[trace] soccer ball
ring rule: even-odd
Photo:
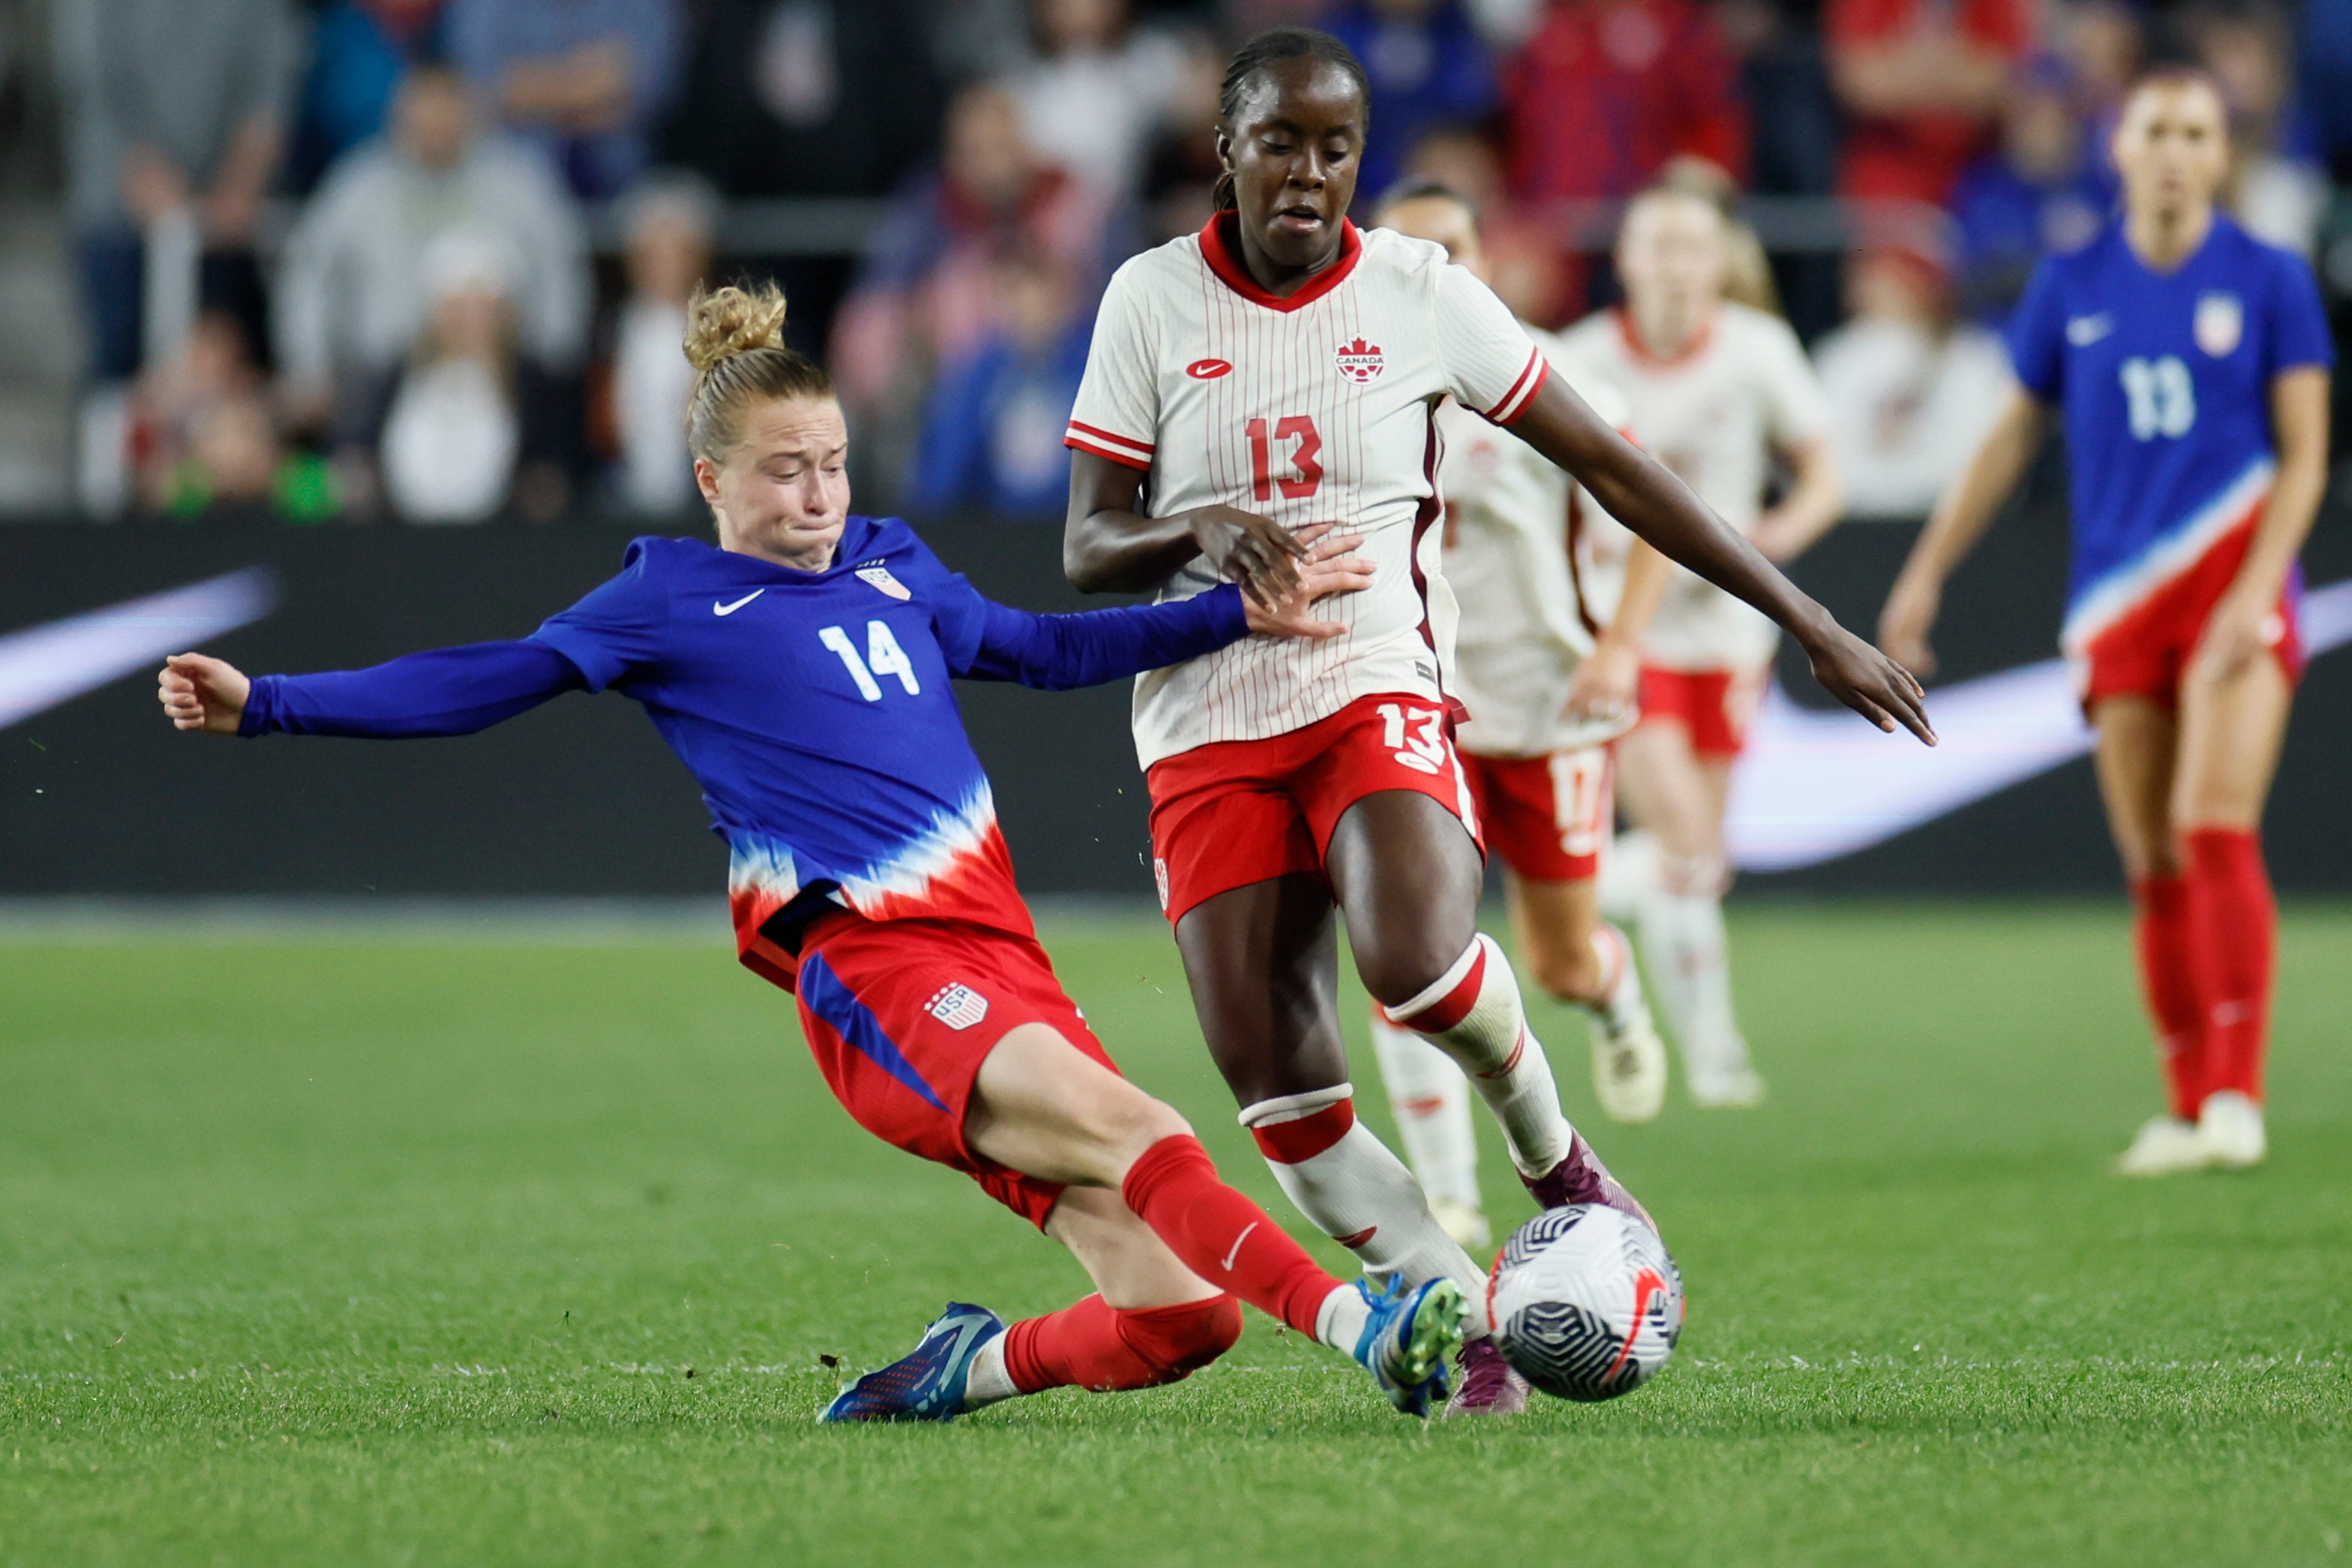
[[[1683,1325],[1684,1301],[1679,1272],[1657,1235],[1639,1221],[1601,1205],[1578,1205],[1545,1211],[1510,1237],[1489,1276],[1486,1308],[1489,1328],[1505,1357],[1534,1387],[1560,1397],[1582,1402],[1612,1399],[1643,1384],[1669,1358]]]

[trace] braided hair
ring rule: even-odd
[[[1370,119],[1370,88],[1366,70],[1348,45],[1330,34],[1315,29],[1291,27],[1265,31],[1250,39],[1233,57],[1223,79],[1219,99],[1219,125],[1230,137],[1249,84],[1257,74],[1278,62],[1305,58],[1334,66],[1350,76],[1364,104],[1367,126]],[[1213,189],[1213,205],[1220,212],[1236,205],[1234,175],[1227,170],[1219,174]]]

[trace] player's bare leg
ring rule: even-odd
[[[1326,851],[1326,866],[1349,924],[1351,949],[1365,986],[1392,1019],[1427,1036],[1460,1062],[1500,1123],[1522,1181],[1547,1208],[1577,1202],[1605,1202],[1651,1221],[1566,1121],[1548,1060],[1527,1025],[1515,975],[1499,945],[1475,929],[1475,912],[1483,878],[1481,858],[1462,822],[1433,798],[1413,791],[1386,791],[1365,796],[1341,816]]]
[[[1438,1223],[1412,1173],[1355,1116],[1337,1001],[1337,925],[1330,895],[1316,878],[1291,876],[1263,880],[1215,895],[1186,912],[1177,926],[1178,942],[1207,1045],[1276,1181],[1306,1218],[1354,1252],[1370,1272],[1396,1275],[1412,1283],[1448,1278],[1467,1292],[1483,1289],[1483,1273]]]
[[[1654,1026],[1629,943],[1619,930],[1602,919],[1597,880],[1538,880],[1506,871],[1506,896],[1521,965],[1542,990],[1554,998],[1585,1009],[1591,1025],[1595,1092],[1605,1112],[1619,1121],[1638,1122],[1654,1119],[1664,1106],[1667,1077],[1664,1048]]]
[[[1701,758],[1682,723],[1664,721],[1641,724],[1617,742],[1621,797],[1630,818],[1651,836],[1656,847],[1654,868],[1635,890],[1638,937],[1657,992],[1684,1056],[1687,1082],[1695,1101],[1708,1106],[1750,1106],[1762,1098],[1763,1085],[1754,1071],[1734,1008],[1721,899],[1730,880],[1721,836],[1731,772],[1730,759]]]
[[[1381,792],[1360,800],[1341,816],[1327,849],[1326,865],[1349,923],[1351,948],[1363,983],[1389,1018],[1418,1031],[1454,1057],[1502,1125],[1519,1177],[1543,1207],[1601,1201],[1649,1219],[1572,1129],[1560,1111],[1557,1086],[1540,1045],[1527,1026],[1516,979],[1500,947],[1475,928],[1484,866],[1461,820],[1431,797],[1413,792]],[[1490,1344],[1472,1344],[1464,1351],[1462,1388],[1448,1414],[1510,1414],[1525,1408],[1527,1387]]]
[[[2206,1091],[2198,1123],[2220,1166],[2240,1168],[2259,1163],[2267,1152],[2263,1114],[2263,1068],[2274,974],[2277,913],[2260,844],[2260,821],[2282,748],[2293,690],[2276,658],[2258,655],[2224,677],[2194,660],[2182,685],[2171,816],[2189,897],[2190,925],[2208,1014]]]
[[[1399,1408],[1416,1413],[1444,1388],[1445,1360],[1460,1343],[1468,1303],[1451,1279],[1380,1293],[1333,1279],[1247,1197],[1223,1184],[1181,1117],[1040,1023],[1011,1029],[982,1061],[964,1117],[965,1142],[974,1153],[1013,1171],[1066,1185],[1046,1225],[1087,1266],[1098,1291],[1062,1311],[1006,1326],[985,1310],[953,1302],[911,1355],[857,1382],[829,1407],[825,1419],[941,1419],[1017,1394],[1075,1384],[1100,1391],[1149,1386],[1180,1379],[1227,1350],[1241,1331],[1237,1296],[1363,1363]]]
[[[2154,1028],[2159,1062],[2168,1085],[2169,1110],[2144,1124],[2115,1167],[2120,1174],[2156,1175],[2204,1168],[2211,1163],[2210,1151],[2197,1131],[2197,1117],[2204,1097],[2206,1017],[2197,982],[2188,900],[2170,819],[2179,730],[2174,712],[2145,697],[2119,695],[2096,703],[2090,716],[2096,731],[2095,770],[2110,831],[2137,908],[2136,943],[2144,998]]]

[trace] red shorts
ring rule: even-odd
[[[1769,681],[1769,665],[1746,669],[1677,670],[1644,665],[1640,673],[1640,723],[1676,722],[1687,730],[1694,752],[1704,758],[1734,758],[1744,750],[1749,726]]]
[[[1583,881],[1597,876],[1601,850],[1612,824],[1612,753],[1607,745],[1595,744],[1528,758],[1487,757],[1465,752],[1460,756],[1488,847],[1522,879],[1547,881]]]
[[[823,916],[808,930],[800,957],[796,994],[806,1043],[834,1094],[860,1125],[898,1148],[971,1174],[990,1195],[1042,1228],[1064,1187],[1005,1169],[970,1150],[963,1124],[974,1079],[989,1051],[1014,1026],[1041,1022],[1116,1072],[1113,1061],[1060,986],[1044,950],[1034,939],[961,921],[927,920],[870,921],[845,912]]]
[[[2068,653],[2086,711],[2105,698],[2127,695],[2143,697],[2169,710],[2177,705],[2180,678],[2216,604],[2234,582],[2252,536],[2250,522],[2220,539],[2198,562],[2084,641],[2069,638]],[[2298,681],[2308,658],[2300,634],[2297,589],[2291,584],[2264,631],[2290,684]]]
[[[1358,700],[1323,721],[1264,740],[1212,742],[1161,760],[1147,771],[1156,876],[1162,910],[1173,923],[1209,897],[1290,873],[1322,876],[1325,852],[1340,816],[1369,795],[1402,789],[1429,795],[1458,816],[1476,839],[1479,816],[1452,741],[1447,712],[1441,703],[1405,695],[1373,695]]]

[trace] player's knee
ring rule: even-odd
[[[1216,1360],[1237,1342],[1244,1326],[1239,1300],[1230,1294],[1177,1306],[1118,1311],[1118,1334],[1150,1377],[1146,1386],[1179,1381]]]
[[[1475,938],[1474,933],[1464,933],[1458,941],[1444,936],[1433,940],[1417,933],[1414,939],[1406,941],[1376,940],[1353,948],[1360,980],[1373,998],[1384,1007],[1395,1010],[1421,997],[1460,963],[1463,954]]]
[[[1731,878],[1728,865],[1722,856],[1707,848],[1693,854],[1665,853],[1659,858],[1657,873],[1660,888],[1668,894],[1676,897],[1719,898],[1728,889]]]
[[[1090,1131],[1104,1154],[1121,1168],[1166,1138],[1191,1134],[1190,1124],[1173,1107],[1121,1080],[1119,1091],[1107,1097],[1088,1119]]]

